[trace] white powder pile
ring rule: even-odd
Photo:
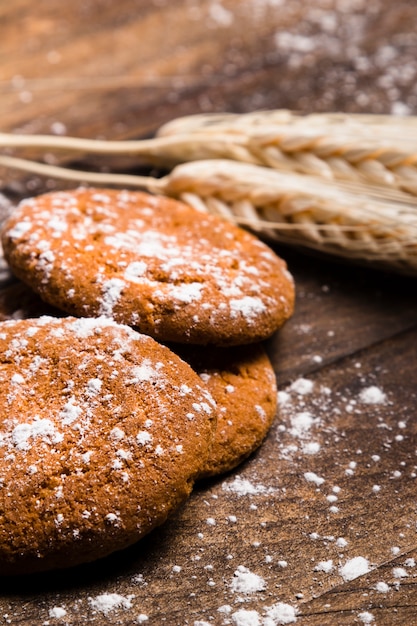
[[[112,316],[114,306],[116,305],[119,300],[122,291],[126,285],[124,281],[120,279],[116,278],[112,278],[103,283],[102,288],[102,299],[100,311],[100,314],[110,317]]]
[[[359,556],[351,559],[347,561],[344,565],[340,567],[339,572],[343,579],[347,582],[351,581],[360,576],[364,575],[370,571],[369,561],[365,557]]]
[[[265,607],[265,614],[263,619],[257,610],[248,610],[242,609],[233,613],[231,616],[233,625],[236,626],[283,626],[297,622],[297,610],[290,605],[282,602],[278,602],[270,607]]]
[[[283,626],[297,622],[297,610],[292,606],[283,602],[279,602],[274,605],[266,609],[266,616],[263,622],[263,626]]]
[[[133,595],[125,596],[121,595],[117,593],[106,593],[97,596],[93,598],[91,596],[88,600],[91,607],[95,610],[106,615],[115,610],[120,609],[127,610],[132,608],[132,603]]]
[[[294,436],[300,438],[305,438],[309,436],[309,432],[311,428],[318,420],[310,413],[305,411],[294,414],[296,415],[290,417],[291,427],[290,433]]]
[[[302,451],[307,455],[315,455],[319,453],[321,449],[321,445],[317,442],[311,441],[311,442],[304,443],[302,447]]]
[[[310,393],[312,392],[314,387],[314,383],[311,381],[307,379],[303,378],[300,378],[296,380],[291,384],[290,389],[301,395],[305,395]]]
[[[230,585],[231,591],[235,593],[250,594],[256,593],[266,589],[266,582],[262,577],[252,572],[244,566],[240,565],[236,570]]]
[[[408,575],[407,571],[404,568],[400,567],[395,567],[394,569],[393,567],[392,573],[394,578],[399,579],[407,577]]]
[[[52,608],[49,611],[49,617],[53,619],[60,619],[66,616],[67,612],[63,607],[59,607],[57,606]]]
[[[325,573],[329,573],[333,571],[334,567],[333,565],[333,561],[331,559],[326,561],[321,561],[315,566],[314,570],[317,571],[321,571]]]
[[[377,386],[370,386],[365,388],[361,391],[359,395],[359,399],[362,403],[367,404],[383,404],[386,402],[387,398],[386,394]]]
[[[315,485],[320,486],[325,482],[325,479],[317,475],[316,473],[312,472],[305,472],[304,475],[305,480],[308,482],[314,483]]]
[[[375,590],[380,593],[387,593],[390,589],[389,585],[382,581],[379,581],[375,586]]]
[[[242,609],[232,614],[231,619],[232,617],[232,622],[234,626],[261,626],[260,616],[258,612],[254,610],[246,610]]]
[[[254,495],[264,494],[267,493],[271,493],[273,490],[261,484],[255,484],[244,478],[237,476],[234,480],[230,482],[224,482],[222,485],[222,489],[227,492],[234,493],[239,496]]]

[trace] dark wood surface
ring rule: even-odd
[[[308,626],[366,624],[409,626],[417,623],[417,518],[416,495],[417,463],[417,280],[346,264],[277,246],[297,281],[297,302],[294,318],[267,343],[280,388],[280,411],[264,445],[246,463],[227,476],[198,485],[188,503],[162,527],[129,550],[92,565],[46,575],[1,581],[0,624],[135,624],[273,626],[286,622]],[[152,135],[162,123],[182,115],[207,111],[245,112],[264,108],[383,113],[417,113],[417,34],[417,5],[412,1],[366,0],[208,0],[198,1],[88,0],[29,2],[0,2],[0,110],[2,131],[60,133],[86,137],[138,138]],[[62,186],[60,182],[1,170],[1,193],[13,203],[23,196]],[[96,608],[102,594],[119,594],[122,604],[106,614]],[[361,402],[361,392],[372,387],[386,396],[382,403]],[[14,289],[3,290],[11,311],[21,305]],[[106,161],[114,169],[133,168],[138,164]],[[85,157],[83,167],[104,167],[104,163]]]

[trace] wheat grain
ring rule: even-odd
[[[330,180],[347,180],[367,182],[400,189],[417,196],[417,117],[409,117],[350,114],[315,114],[303,116],[286,110],[276,110],[239,115],[233,114],[210,114],[190,116],[174,120],[159,129],[158,137],[191,136],[195,134],[199,141],[206,135],[208,145],[212,136],[223,134],[234,138],[236,145],[246,139],[245,149],[253,162],[280,170],[324,177]]]
[[[261,166],[228,160],[202,160],[178,165],[166,176],[160,179],[133,175],[81,172],[0,155],[0,165],[28,170],[41,175],[95,184],[142,188],[155,193],[181,199],[201,210],[219,214],[243,225],[249,226],[259,234],[288,244],[310,248],[334,255],[393,269],[404,273],[417,274],[417,199],[409,194],[372,185],[341,183],[329,184],[318,177],[289,173],[284,174]]]
[[[243,114],[225,113],[218,113],[198,114],[177,118],[161,126],[157,133],[159,137],[177,135],[226,132],[236,135],[242,134],[246,135],[252,134],[261,128],[286,128],[291,127],[303,130],[303,134],[308,133],[314,136],[319,132],[326,134],[333,132],[343,131],[357,139],[370,138],[394,140],[405,146],[415,145],[417,137],[417,116],[403,116],[368,114],[342,113],[325,113],[303,114],[283,109],[273,110],[258,111]]]

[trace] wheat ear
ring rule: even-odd
[[[417,274],[417,199],[405,193],[368,185],[337,183],[331,185],[319,178],[296,174],[283,174],[265,167],[228,160],[202,160],[178,165],[165,177],[158,179],[152,177],[75,171],[0,155],[0,165],[22,169],[45,176],[55,177],[86,183],[140,188],[186,201],[200,210],[220,214],[237,223],[248,226],[260,234],[284,243],[310,248],[334,255],[393,269],[404,273]]]
[[[101,154],[130,155],[143,161],[165,167],[171,167],[179,163],[210,158],[222,158],[262,165],[286,172],[294,172],[321,177],[330,180],[341,180],[370,183],[401,190],[417,196],[417,118],[344,114],[317,114],[302,116],[286,110],[240,114],[197,115],[177,119],[161,127],[156,138],[146,140],[104,141],[42,135],[26,135],[0,134],[0,148],[27,148],[58,149],[82,154],[97,153]]]
[[[417,196],[417,117],[350,114],[313,114],[304,116],[285,110],[278,110],[243,114],[207,114],[179,118],[161,127],[158,132],[158,137],[186,136],[190,139],[194,133],[200,142],[206,134],[206,144],[210,146],[210,138],[221,135],[233,138],[236,144],[243,143],[246,152],[251,158],[234,159],[249,161],[283,171],[294,172],[323,177],[329,180],[346,180],[371,183],[403,190]]]

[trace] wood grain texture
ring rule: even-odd
[[[188,502],[170,521],[131,549],[89,566],[23,579],[1,581],[0,622],[26,624],[138,624],[181,626],[274,626],[291,622],[306,626],[370,624],[411,626],[417,623],[417,525],[416,492],[417,464],[417,293],[415,280],[326,260],[277,246],[296,278],[297,302],[294,318],[267,343],[281,392],[279,414],[262,448],[232,474],[199,484]],[[149,136],[163,123],[181,115],[206,111],[244,112],[262,108],[287,108],[305,111],[417,112],[416,5],[413,1],[317,0],[153,0],[88,0],[29,2],[0,2],[0,110],[2,131],[64,133],[87,137],[128,138]],[[2,170],[1,191],[10,201],[64,184]],[[126,160],[102,160],[87,156],[75,166],[138,170],[141,164]],[[4,290],[9,312],[31,304],[16,286]],[[386,395],[382,403],[365,403],[361,391],[374,387]],[[122,603],[105,613],[94,602],[103,594]],[[50,163],[62,155],[41,154]]]

